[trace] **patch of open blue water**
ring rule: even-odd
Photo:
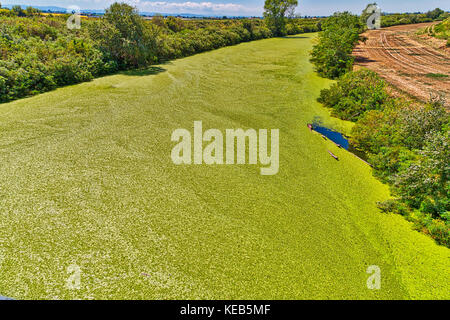
[[[321,126],[314,125],[312,129],[321,134],[329,139],[339,145],[343,148],[347,150],[349,150],[350,146],[349,140],[341,133],[325,127]]]

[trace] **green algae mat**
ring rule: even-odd
[[[106,77],[0,106],[0,295],[19,299],[401,299],[450,299],[450,251],[423,234],[412,230],[411,224],[399,216],[381,213],[375,203],[389,197],[389,188],[373,178],[369,167],[354,156],[308,130],[307,124],[319,115],[327,125],[347,130],[350,124],[330,118],[327,111],[316,101],[319,91],[331,83],[315,74],[308,59],[315,34],[247,43],[185,58],[145,70]],[[171,133],[180,127],[193,131],[194,121],[202,121],[204,130],[215,127],[223,132],[229,128],[279,129],[279,173],[271,176],[260,175],[260,165],[173,165]],[[369,288],[371,265],[379,269],[380,289]],[[327,151],[340,157],[337,162]]]

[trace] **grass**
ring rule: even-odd
[[[437,38],[442,39],[450,40],[450,17],[436,25],[433,30],[432,35]]]
[[[435,79],[444,78],[448,78],[449,76],[445,74],[437,73],[429,73],[425,75],[430,78],[437,78]]]
[[[412,230],[411,224],[399,216],[380,213],[375,203],[389,197],[388,188],[373,178],[369,166],[308,130],[306,124],[319,115],[327,126],[347,128],[351,125],[332,118],[316,101],[321,89],[330,85],[330,81],[320,78],[313,72],[308,55],[314,35],[306,35],[302,38],[277,38],[242,44],[174,61],[147,72],[114,75],[0,106],[0,294],[15,298],[80,299],[171,299],[175,298],[276,299],[364,299],[449,298],[449,249],[436,245],[429,237]],[[258,166],[174,166],[170,160],[172,130],[179,128],[192,129],[194,120],[202,120],[204,128],[280,128],[280,173],[275,176],[260,176]],[[366,269],[371,265],[379,265],[382,273],[382,290],[368,290]],[[80,290],[67,289],[68,267],[75,263],[82,269]],[[329,156],[327,149],[340,157],[339,162]]]

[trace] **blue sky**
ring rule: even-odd
[[[127,2],[136,6],[142,11],[153,12],[176,13],[190,13],[218,15],[262,15],[263,10],[264,0],[120,0],[123,2]],[[346,10],[358,13],[372,0],[300,0],[297,12],[303,15],[328,15],[336,11],[344,11]],[[426,11],[439,7],[450,12],[450,1],[438,0],[381,0],[376,1],[384,12],[407,12]],[[4,0],[0,0],[3,4],[18,4],[27,5],[68,7],[73,5],[77,5],[83,9],[103,9],[115,0]]]

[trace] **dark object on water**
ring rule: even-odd
[[[328,153],[336,160],[339,161],[339,158],[330,151],[328,149]]]
[[[325,127],[319,126],[315,125],[317,126],[313,126],[313,130],[319,133],[324,137],[328,138],[329,139],[339,146],[347,150],[349,149],[350,145],[348,139],[342,134]]]

